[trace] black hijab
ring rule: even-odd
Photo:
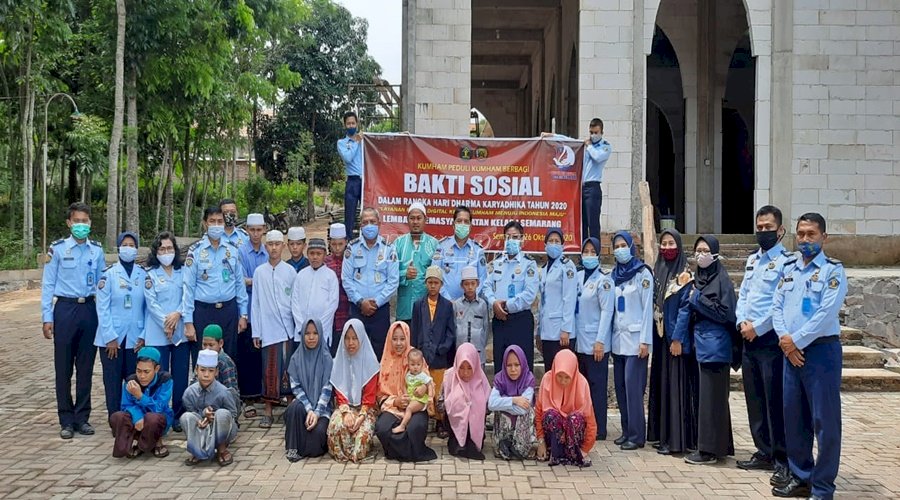
[[[661,309],[664,307],[665,295],[669,282],[685,270],[687,259],[683,249],[683,245],[681,233],[674,229],[664,229],[660,236],[660,243],[666,234],[672,236],[675,241],[678,252],[678,256],[671,262],[664,259],[660,250],[653,270],[655,287],[654,296],[655,304]]]
[[[698,267],[695,279],[695,287],[719,313],[726,318],[728,324],[733,326],[736,322],[736,296],[733,283],[720,259],[717,258],[710,266],[705,269]],[[696,249],[698,243],[702,241],[706,242],[712,254],[717,255],[720,251],[720,243],[713,235],[705,235],[697,239],[694,248]]]

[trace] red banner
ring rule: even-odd
[[[563,230],[565,252],[580,252],[581,232],[581,176],[583,153],[583,142],[556,138],[528,139],[449,138],[418,136],[406,134],[365,134],[363,140],[364,170],[362,206],[372,206],[379,210],[382,218],[381,233],[389,238],[408,232],[406,217],[409,204],[418,201],[426,206],[428,218],[427,232],[439,238],[453,234],[453,211],[458,204],[469,207],[473,215],[470,236],[487,250],[498,251],[503,248],[503,226],[510,220],[519,220],[525,228],[525,252],[544,252],[543,241],[547,228],[556,226]]]

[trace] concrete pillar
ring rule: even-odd
[[[794,216],[791,212],[792,199],[793,145],[793,90],[794,0],[781,0],[772,4],[771,18],[772,22],[771,96],[771,132],[770,203],[782,209],[785,225],[790,228]]]
[[[632,55],[634,63],[632,67],[632,133],[631,184],[633,192],[637,195],[639,183],[646,178],[645,142],[646,138],[646,62],[643,33],[644,27],[644,0],[633,0]],[[631,227],[636,231],[641,231],[642,215],[642,207],[640,197],[635,195],[631,199]]]
[[[702,233],[711,233],[715,231],[714,221],[715,201],[715,159],[716,113],[720,108],[715,101],[716,93],[716,47],[717,37],[714,29],[716,21],[716,2],[712,0],[699,0],[698,4],[697,31],[699,39],[698,48],[698,98],[697,105],[698,133],[697,138],[698,164],[696,180],[697,206],[697,232]]]
[[[403,18],[402,23],[403,28],[402,39],[402,75],[401,98],[401,129],[415,134],[416,86],[416,12],[418,0],[403,0],[402,14]]]

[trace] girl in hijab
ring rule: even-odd
[[[494,414],[494,420],[492,436],[495,456],[506,460],[534,458],[537,444],[534,423],[534,404],[535,378],[528,366],[524,351],[516,344],[507,348],[503,355],[504,365],[501,372],[494,377],[494,386],[490,393],[487,407]]]
[[[327,431],[332,410],[331,402],[333,389],[330,380],[333,362],[322,335],[322,326],[319,319],[307,321],[303,332],[301,344],[291,357],[288,370],[292,391],[295,397],[284,413],[286,458],[293,463],[304,457],[316,457],[324,455],[328,449]]]
[[[543,377],[535,413],[535,421],[539,445],[537,455],[540,460],[549,459],[551,465],[571,465],[586,467],[591,465],[591,461],[587,457],[595,442],[597,426],[587,380],[579,373],[576,355],[572,351],[564,350],[557,354],[552,370]]]
[[[598,238],[590,237],[585,240],[582,246],[582,261],[583,269],[578,274],[578,300],[575,313],[576,332],[576,348],[580,373],[587,379],[597,425],[597,440],[607,439],[608,379],[608,368],[612,323],[614,315],[615,295],[612,278],[600,269],[599,255],[601,247]]]
[[[734,454],[729,402],[730,367],[735,357],[732,348],[734,344],[732,337],[736,335],[735,323],[736,297],[733,284],[724,266],[719,259],[719,242],[714,236],[703,236],[696,241],[694,248],[698,268],[693,287],[682,299],[675,329],[675,338],[685,338],[691,335],[699,367],[698,450],[685,458],[685,462],[693,464],[715,464],[720,457]]]
[[[479,353],[473,344],[465,343],[458,347],[452,368],[448,369],[443,380],[441,397],[438,402],[438,410],[445,413],[445,421],[449,422],[451,430],[448,442],[448,450],[451,455],[478,460],[484,460],[483,448],[487,402],[491,388],[481,366]]]
[[[393,434],[392,429],[398,425],[410,400],[405,379],[408,368],[408,356],[412,348],[410,341],[410,328],[405,322],[397,321],[391,325],[381,361],[379,378],[380,392],[379,397],[381,413],[375,424],[375,434],[383,446],[386,458],[395,460],[417,462],[437,459],[436,453],[425,444],[429,415],[425,412],[414,413],[403,433]],[[427,364],[423,373],[428,373]]]
[[[612,336],[612,349],[614,364],[615,393],[621,416],[622,436],[613,442],[624,450],[635,450],[644,446],[646,439],[646,425],[643,400],[647,381],[647,364],[652,341],[654,280],[651,271],[637,256],[637,251],[632,238],[628,232],[620,231],[613,236],[613,246],[616,265],[612,273],[615,295],[615,311]]]
[[[683,251],[681,234],[672,228],[662,231],[660,239],[660,248],[654,271],[656,283],[654,293],[654,316],[653,357],[651,365],[648,431],[648,439],[660,441],[656,446],[659,454],[682,453],[696,448],[697,418],[697,387],[698,369],[689,336],[683,331],[677,337],[675,328],[682,299],[692,290],[693,277],[687,265],[687,258]]]
[[[377,408],[376,397],[378,392],[380,367],[363,323],[357,319],[350,319],[345,323],[337,355],[333,362],[331,381],[334,389],[335,403],[337,407],[331,417],[327,431],[329,452],[337,460],[343,462],[359,462],[370,457],[374,458],[372,439]]]

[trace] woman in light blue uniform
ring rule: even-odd
[[[612,272],[615,296],[615,311],[612,330],[612,347],[616,398],[621,415],[622,436],[614,441],[622,450],[629,451],[644,447],[646,440],[646,422],[643,399],[647,383],[648,360],[652,341],[654,280],[650,269],[637,256],[637,251],[631,236],[627,231],[619,231],[613,237],[613,251],[617,263]]]
[[[576,329],[576,348],[580,373],[587,379],[597,424],[597,440],[605,440],[607,436],[607,417],[608,399],[607,395],[608,377],[608,367],[612,324],[614,313],[615,295],[612,278],[601,270],[599,264],[600,243],[598,238],[590,237],[585,240],[582,246],[582,264],[584,268],[577,274],[578,299],[575,311]]]
[[[94,346],[99,347],[108,417],[121,409],[122,384],[126,377],[134,373],[136,368],[136,356],[134,348],[144,327],[144,317],[145,305],[143,289],[146,272],[139,266],[135,265],[139,240],[136,234],[129,232],[122,232],[117,239],[119,261],[104,270],[97,284],[97,296],[96,301],[99,326],[95,337]]]
[[[574,349],[576,335],[574,329],[574,316],[577,298],[576,265],[567,257],[563,255],[563,234],[561,228],[549,228],[545,237],[545,244],[548,260],[540,275],[541,304],[539,329],[545,372],[550,372],[555,354],[561,349]]]
[[[174,235],[168,232],[161,232],[151,245],[147,265],[147,275],[144,285],[144,294],[146,303],[145,328],[142,338],[142,345],[154,347],[161,353],[160,370],[171,373],[173,382],[173,393],[172,402],[175,418],[173,425],[174,431],[180,431],[179,418],[183,412],[182,407],[182,396],[189,383],[190,344],[184,337],[184,324],[182,318],[183,278],[182,261],[179,248]]]

